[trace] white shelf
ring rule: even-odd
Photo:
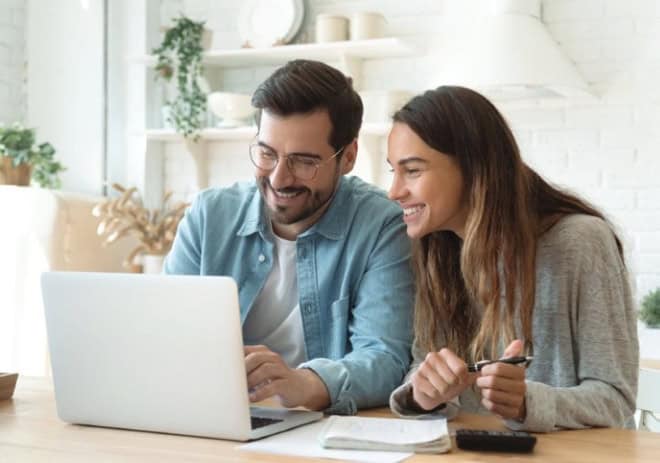
[[[251,48],[231,50],[211,50],[204,53],[203,64],[210,66],[215,66],[231,68],[240,67],[249,67],[257,65],[273,65],[280,64],[293,59],[312,59],[326,62],[339,61],[347,58],[362,60],[411,56],[419,53],[418,47],[412,41],[394,37],[390,38],[350,41],[286,45],[264,48]],[[155,66],[156,58],[152,55],[146,55],[137,60],[151,66]]]
[[[404,57],[419,55],[423,45],[408,38],[383,38],[369,40],[289,45],[255,49],[219,50],[211,50],[204,53],[203,62],[207,67],[232,68],[279,65],[294,59],[309,59],[333,63],[338,62],[337,68],[353,78],[354,88],[361,89],[362,65],[364,60]],[[159,180],[144,186],[146,193],[152,197],[151,201],[157,205],[162,198],[166,143],[184,143],[184,138],[171,129],[154,129],[133,133],[146,139],[145,159],[141,163],[145,178],[149,171],[151,178],[157,177],[154,172],[160,172]],[[209,142],[236,141],[248,143],[258,133],[255,126],[233,128],[206,128],[201,131],[200,136],[201,143],[186,143],[186,148],[195,164],[196,180],[199,189],[206,188],[209,183],[208,158]],[[380,153],[382,137],[387,135],[391,126],[389,122],[363,124],[360,134],[362,151],[369,153]],[[360,156],[359,161],[374,179],[379,160],[372,156]],[[156,58],[152,55],[143,55],[132,61],[145,66],[155,66]]]
[[[257,130],[256,126],[245,126],[247,127],[227,128],[206,128],[201,131],[200,138],[203,141],[221,141],[248,140],[255,137]],[[151,141],[174,142],[183,142],[183,137],[171,129],[150,129],[145,132],[146,138]],[[360,133],[361,136],[386,136],[391,128],[391,123],[367,123],[363,124]]]
[[[247,127],[227,128],[208,128],[201,130],[200,137],[202,141],[245,140],[252,138],[256,135],[257,129],[255,126],[245,126]],[[170,141],[179,142],[183,141],[183,137],[172,129],[149,129],[145,134],[148,140],[157,141]]]

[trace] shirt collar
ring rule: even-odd
[[[263,209],[263,202],[257,185],[256,187],[249,204],[248,204],[244,218],[243,224],[239,229],[237,233],[238,236],[247,236],[259,232],[263,234],[268,228],[268,219],[267,215]]]

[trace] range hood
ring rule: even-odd
[[[432,77],[434,86],[443,84],[452,85],[462,85],[474,88],[497,100],[506,100],[569,97],[592,98],[589,87],[572,62],[562,51],[559,45],[550,35],[540,19],[541,0],[481,0],[477,2],[452,2],[443,17],[440,43],[434,45],[434,52],[438,59],[437,70]]]
[[[647,39],[645,44],[641,44],[640,51],[633,53],[631,64],[624,67],[614,78],[604,96],[607,101],[621,103],[632,101],[643,103],[660,104],[660,60],[658,59],[660,47],[660,30],[656,30],[654,35]]]

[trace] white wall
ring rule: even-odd
[[[658,66],[660,60],[638,64],[636,60],[655,34],[660,33],[660,2],[605,0],[544,0],[544,19],[552,35],[586,78],[599,97],[594,103],[561,106],[533,101],[499,106],[513,125],[527,161],[550,179],[587,195],[622,224],[631,244],[638,253],[649,257],[648,264],[640,266],[640,288],[647,290],[649,286],[660,285],[660,260],[656,263],[657,270],[652,271],[651,259],[660,259],[660,180],[656,180],[650,169],[660,148],[660,143],[653,130],[660,119],[658,102],[634,101],[632,97],[612,98],[608,93],[624,72],[634,68],[643,73],[643,66]],[[431,37],[439,15],[450,2],[413,0],[407,2],[358,0],[348,1],[308,0],[304,26],[297,41],[308,41],[313,35],[313,18],[320,13],[349,13],[360,10],[378,10],[387,16],[389,33],[402,36],[421,34]],[[235,1],[185,1],[163,0],[161,11],[163,22],[180,11],[206,21],[214,31],[214,46],[218,48],[235,48],[241,43],[234,20],[239,12]],[[428,86],[429,76],[416,71],[427,67],[428,57],[366,62],[364,79],[366,86],[372,88],[403,88],[419,92]],[[224,89],[250,91],[271,69],[231,69],[224,73]],[[172,175],[168,180],[180,185],[182,175]],[[189,168],[172,166],[170,172],[193,171]]]
[[[57,150],[57,157],[67,169],[62,176],[64,190],[96,194],[101,192],[103,171],[103,0],[89,0],[85,2],[78,0],[27,0],[27,123],[37,129],[38,139],[50,141]]]
[[[558,104],[534,101],[499,106],[514,128],[526,160],[548,179],[584,195],[604,210],[620,228],[626,244],[638,298],[653,288],[660,286],[660,178],[657,173],[660,166],[660,94],[655,88],[660,80],[660,54],[656,45],[660,36],[660,2],[651,0],[543,0],[543,19],[550,33],[590,84],[597,96],[594,102]],[[349,14],[354,11],[365,10],[379,11],[386,16],[390,35],[433,37],[439,19],[453,0],[437,1],[415,0],[307,0],[303,28],[296,40],[302,42],[312,41],[314,17],[319,13]],[[195,18],[207,20],[207,25],[214,30],[214,48],[235,48],[240,45],[236,19],[240,5],[233,1],[188,0],[161,0],[161,19],[164,23],[181,10]],[[429,63],[433,57],[423,57],[366,62],[363,78],[366,87],[378,89],[404,88],[418,92],[429,86]],[[166,183],[182,196],[188,195],[194,187],[193,168],[189,158],[173,143],[167,150]],[[223,89],[251,92],[259,81],[266,77],[273,68],[227,70],[223,75]],[[242,147],[233,145],[213,147],[210,160],[211,178],[226,184],[227,160],[247,162]],[[239,170],[241,176],[248,176],[249,170]],[[659,77],[643,79],[648,75]]]
[[[25,0],[0,0],[0,123],[10,124],[16,121],[24,122],[26,110],[25,83],[25,56],[26,50],[25,41],[25,17],[26,9]]]

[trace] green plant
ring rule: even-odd
[[[32,167],[32,173],[31,178],[42,187],[47,188],[58,188],[62,185],[58,174],[66,169],[62,165],[54,159],[55,154],[55,150],[51,144],[46,142],[36,145],[35,129],[27,128],[17,123],[7,127],[0,125],[0,157],[8,157],[12,159],[12,163],[15,167],[25,163]]]
[[[645,296],[641,303],[641,308],[639,313],[639,317],[649,328],[660,328],[660,288],[652,291]]]
[[[175,76],[177,85],[177,96],[171,101],[166,101],[170,108],[168,122],[172,123],[176,130],[187,138],[192,136],[195,141],[199,136],[199,131],[205,122],[206,110],[206,96],[199,84],[203,69],[202,62],[202,36],[204,29],[204,22],[196,22],[182,16],[174,19],[174,27],[168,29],[160,46],[154,49],[152,53],[157,54],[156,77],[169,81]]]

